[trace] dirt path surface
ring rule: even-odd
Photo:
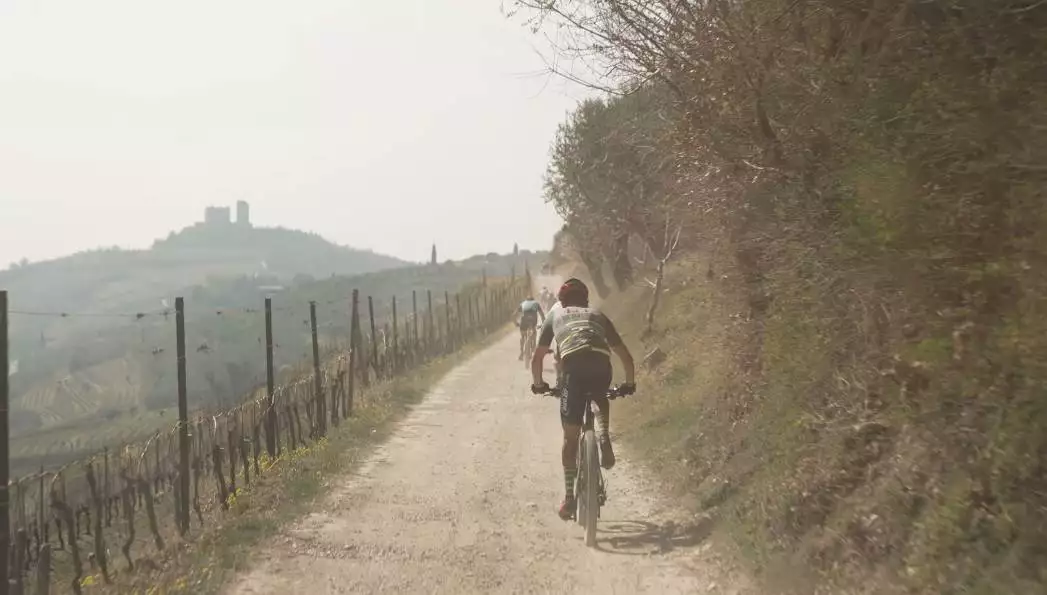
[[[715,593],[732,594],[751,593],[723,574],[711,547],[703,542],[708,525],[682,516],[660,501],[654,482],[628,460],[628,451],[619,447],[619,465],[608,474],[609,500],[602,513],[596,550],[585,548],[581,526],[560,521],[554,512],[564,489],[559,451],[560,431],[556,400],[531,396],[529,375],[516,360],[518,338],[513,334],[461,365],[442,380],[401,424],[393,438],[375,452],[369,462],[350,474],[334,479],[329,490],[308,516],[288,526],[254,556],[255,566],[236,579],[226,593],[241,595],[304,593]]]

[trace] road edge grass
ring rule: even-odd
[[[603,307],[639,360],[637,397],[614,404],[611,432],[660,482],[668,498],[686,511],[711,518],[714,554],[736,567],[764,593],[867,595],[1041,593],[1047,578],[1042,562],[1042,532],[1036,532],[1035,488],[1043,482],[1029,453],[1042,443],[1043,398],[1033,402],[1035,383],[987,386],[996,376],[975,360],[982,356],[950,330],[912,328],[905,317],[879,323],[855,309],[834,310],[835,286],[784,276],[765,282],[773,298],[764,313],[753,307],[745,278],[726,254],[704,253],[685,256],[667,268],[663,294],[652,330],[647,332],[642,315],[650,303],[651,289],[638,283],[609,295]],[[977,345],[999,345],[1000,368],[1032,372],[1035,337],[1008,326]],[[1013,401],[1004,401],[1002,386],[1014,391]],[[874,331],[888,338],[869,340]]]
[[[340,421],[338,427],[331,427],[327,437],[266,462],[265,472],[252,480],[251,486],[239,488],[228,499],[229,512],[220,522],[186,541],[174,543],[158,568],[149,574],[132,573],[108,586],[98,585],[98,593],[132,593],[146,595],[160,595],[170,593],[219,594],[239,572],[251,567],[251,552],[266,539],[277,535],[282,527],[305,514],[326,494],[334,479],[352,470],[367,460],[373,450],[393,434],[397,425],[446,374],[507,335],[508,327],[463,347],[460,351],[434,360],[407,376],[378,384],[357,395],[352,417]]]
[[[748,528],[730,525],[723,520],[735,486],[723,480],[718,468],[711,474],[697,461],[707,455],[709,423],[720,422],[711,411],[723,406],[721,398],[733,389],[732,383],[741,375],[734,362],[746,337],[747,319],[737,313],[744,301],[727,278],[724,262],[711,262],[707,256],[686,255],[667,266],[661,299],[650,331],[645,320],[653,292],[648,284],[636,283],[597,299],[597,305],[612,321],[636,361],[637,395],[614,403],[610,430],[614,441],[622,445],[622,455],[648,471],[652,487],[688,525],[702,527],[703,537],[687,555],[703,564],[703,573],[712,585],[730,585],[733,593],[762,593],[767,587],[751,553],[738,545]],[[588,271],[576,264],[570,273],[588,280]],[[615,378],[625,378],[619,361],[614,357]],[[714,266],[720,271],[715,283],[708,278]]]

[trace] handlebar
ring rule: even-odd
[[[609,399],[625,398],[633,393],[623,394],[621,391],[622,385],[618,384],[608,389],[606,396]],[[559,397],[562,389],[558,386],[555,386],[540,394],[547,396]]]

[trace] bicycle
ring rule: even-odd
[[[587,547],[594,547],[596,543],[596,532],[601,507],[606,503],[606,489],[599,461],[599,451],[594,426],[594,414],[591,396],[587,395],[584,409],[582,431],[580,435],[577,453],[577,466],[578,474],[575,481],[575,496],[576,508],[574,518],[585,530]],[[622,386],[618,385],[609,389],[606,394],[608,399],[624,398],[630,394],[622,392]],[[559,397],[562,389],[559,385],[543,394]]]
[[[532,327],[528,329],[525,337],[524,350],[524,356],[523,361],[525,370],[530,370],[531,362],[536,346],[536,329]]]

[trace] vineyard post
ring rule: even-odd
[[[370,375],[368,370],[371,365],[370,346],[371,336],[363,334],[363,327],[361,324],[360,343],[360,358],[359,379],[363,388],[370,386]]]
[[[358,363],[359,336],[360,332],[359,327],[359,291],[353,288],[352,295],[352,299],[350,329],[350,354],[348,378],[347,379],[346,402],[343,408],[343,414],[347,417],[351,415],[353,403],[355,386],[355,377],[357,373]]]
[[[40,546],[37,562],[36,575],[36,590],[35,595],[49,595],[50,589],[51,545],[46,543]]]
[[[476,335],[478,326],[478,308],[477,301],[478,297],[475,294],[468,299],[468,304],[471,334]]]
[[[176,317],[178,406],[179,421],[178,426],[179,454],[179,483],[178,490],[179,496],[177,516],[179,532],[184,537],[189,531],[189,496],[190,482],[189,467],[190,451],[188,419],[186,358],[184,301],[182,297],[176,297],[175,303]]]
[[[391,374],[393,375],[398,374],[400,365],[399,358],[398,324],[397,307],[397,300],[395,294],[392,299],[392,349]]]
[[[473,303],[474,295],[466,295],[466,334],[472,338],[475,331],[475,323],[473,307],[474,301]]]
[[[2,451],[0,455],[0,593],[6,594],[8,590],[9,570],[8,566],[10,526],[9,511],[9,424],[8,414],[9,394],[8,313],[8,293],[0,290],[0,447]]]
[[[325,400],[323,394],[323,390],[320,373],[320,363],[318,339],[316,309],[316,305],[315,301],[310,301],[309,305],[310,309],[310,318],[313,362],[314,382],[314,393],[316,413],[315,418],[316,427],[315,429],[317,438],[325,435],[326,431]]]
[[[105,584],[111,584],[111,579],[108,572],[107,549],[104,544],[103,531],[103,504],[94,470],[94,461],[89,461],[86,465],[86,480],[89,486],[90,496],[95,512],[93,531],[93,535],[95,562],[101,571]]]
[[[427,347],[427,359],[432,355],[432,351],[434,347],[434,338],[436,334],[435,332],[432,295],[432,291],[427,289],[428,309],[428,320],[426,341]]]
[[[27,534],[25,529],[19,527],[19,523],[15,521],[15,528],[11,564],[11,571],[12,580],[7,584],[3,590],[4,595],[9,591],[13,595],[22,595],[24,584],[25,557]]]
[[[463,343],[464,322],[463,320],[460,293],[456,293],[455,299],[456,307],[456,317],[457,315],[456,325],[457,339],[459,344]]]
[[[327,392],[331,396],[330,405],[330,422],[332,426],[337,427],[340,419],[340,412],[341,402],[344,397],[345,383],[345,375],[348,373],[342,369],[340,363],[336,369],[337,378],[335,382],[335,387]],[[351,369],[347,372],[351,375]],[[346,362],[348,368],[348,359]]]
[[[413,341],[413,356],[414,360],[412,364],[417,365],[417,360],[419,356],[419,336],[417,298],[417,294],[416,290],[412,290],[412,307]]]
[[[376,379],[378,375],[378,363],[377,338],[374,314],[373,300],[372,296],[368,296],[368,304],[370,324],[370,338],[372,354],[371,361],[371,365],[375,371]]]
[[[38,517],[38,523],[41,531],[40,542],[46,544],[49,540],[49,536],[48,523],[46,519],[45,512],[44,469],[42,465],[39,467],[38,486],[38,490],[39,494],[37,503],[38,507],[37,513]]]
[[[239,449],[242,467],[243,467],[244,480],[245,486],[250,486],[250,467],[249,456],[247,450],[250,443],[247,433],[245,431],[245,414],[242,406],[239,411],[238,422],[237,426],[239,434]]]
[[[383,342],[384,350],[381,365],[383,372],[383,376],[387,377],[391,377],[392,371],[392,364],[391,359],[396,355],[390,356],[390,342],[391,332],[389,322],[385,322],[383,325]]]
[[[453,336],[451,326],[451,304],[449,296],[449,292],[445,291],[445,299],[444,303],[445,307],[445,322],[446,332],[444,349],[446,354],[453,349]]]
[[[160,461],[161,453],[160,445],[162,440],[162,436],[158,431],[155,438],[154,457],[154,466],[153,473],[151,477],[154,491],[158,492],[162,489],[161,478],[161,465]]]
[[[111,496],[110,485],[109,458],[109,452],[108,447],[104,447],[104,487],[103,487],[105,507],[105,517],[106,527],[111,527],[111,504],[110,500]]]
[[[266,415],[266,448],[271,461],[276,459],[276,436],[277,424],[275,404],[275,394],[273,360],[273,341],[272,320],[271,297],[266,297],[264,303],[265,317],[267,394],[268,404]]]

